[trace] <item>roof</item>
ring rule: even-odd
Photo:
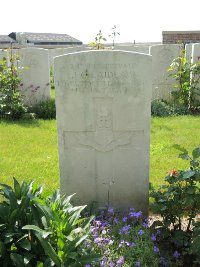
[[[15,40],[6,35],[0,35],[0,43],[2,43],[7,44],[13,42],[11,43],[16,42]]]
[[[200,31],[193,31],[187,30],[189,31],[162,31],[162,34],[186,34],[190,33],[199,34],[200,32]]]
[[[82,42],[81,41],[70,36],[66,34],[62,34],[46,33],[41,33],[23,32],[24,36],[27,41],[27,43],[42,44],[82,44]],[[17,33],[15,32],[13,32],[9,34],[10,37],[15,39],[16,41],[16,37]]]

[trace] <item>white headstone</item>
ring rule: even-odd
[[[192,54],[193,52],[192,57],[192,63],[198,63],[196,62],[200,61],[200,44],[198,43],[194,44],[193,45]]]
[[[198,43],[199,44],[195,43],[197,44],[193,44],[192,51],[192,62],[190,63],[195,63],[200,62],[200,44]],[[199,102],[200,100],[200,95],[196,95],[196,98]],[[198,88],[200,88],[200,82],[198,82]],[[199,75],[194,78],[196,79],[200,78],[199,77]],[[200,93],[200,91],[197,92]]]
[[[27,105],[34,105],[44,101],[50,99],[50,72],[49,63],[48,50],[40,48],[24,48],[20,50],[20,64],[23,68],[21,73],[22,81],[22,86],[19,87],[22,93],[24,100]]]
[[[150,53],[152,56],[152,75],[153,81],[152,96],[152,100],[157,99],[161,99],[170,100],[171,96],[170,92],[174,90],[174,86],[177,82],[171,77],[169,77],[169,72],[167,71],[170,66],[171,62],[172,64],[173,59],[177,58],[180,54],[181,49],[182,45],[173,44],[169,44],[171,45],[156,45],[151,47],[150,49]]]
[[[60,170],[60,186],[62,193],[72,194],[77,192],[75,204],[84,204],[96,201],[99,207],[104,207],[108,205],[121,208],[133,207],[147,213],[148,204],[149,172],[150,125],[151,79],[151,56],[142,54],[122,51],[87,51],[56,57],[54,66],[55,73],[56,100]]]
[[[149,54],[150,48],[150,46],[144,46],[128,45],[118,45],[114,47],[114,50],[119,50],[128,51],[142,53]]]
[[[82,51],[85,51],[86,50],[85,46],[81,46],[82,45],[78,46],[65,48],[61,48],[49,49],[49,54],[50,64],[53,65],[53,63],[54,57],[66,54]]]
[[[191,42],[190,44],[186,44],[185,48],[186,52],[186,58],[189,63],[193,62],[192,61],[192,51],[193,47],[192,49],[193,45]]]

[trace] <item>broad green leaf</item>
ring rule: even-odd
[[[88,264],[94,261],[95,261],[95,262],[100,260],[102,259],[102,255],[98,254],[91,254],[84,256],[79,259],[80,262],[85,265],[86,264]]]
[[[7,221],[7,217],[9,214],[9,209],[7,205],[3,203],[0,203],[0,217],[6,221]]]
[[[179,154],[179,158],[182,158],[184,160],[189,160],[190,158],[188,154]]]
[[[5,228],[6,230],[6,224],[0,224],[0,231],[4,230]],[[0,216],[1,218],[1,213]]]
[[[31,249],[31,245],[30,241],[26,239],[23,239],[19,241],[15,244],[17,244],[24,249],[28,251],[32,250]]]
[[[12,227],[15,223],[18,216],[18,209],[14,209],[16,210],[13,210],[10,216],[10,222],[9,222],[11,226],[12,224]]]
[[[75,247],[78,247],[88,236],[88,234],[83,235],[78,241],[76,241]]]
[[[39,232],[37,233],[42,233],[43,231],[44,230],[35,225],[24,225],[26,226],[22,227],[22,229],[27,230],[33,230]]]
[[[193,159],[196,159],[200,157],[200,147],[199,147],[197,148],[196,148],[192,151]]]
[[[24,262],[26,266],[35,255],[28,253],[27,252],[24,256]]]
[[[188,170],[184,172],[183,175],[183,179],[188,179],[195,175],[195,171],[189,170]]]
[[[38,262],[36,267],[44,267],[44,264],[42,262]]]
[[[190,161],[191,166],[196,167],[200,166],[199,165],[199,163],[196,159],[192,159],[194,160]]]
[[[41,237],[45,239],[45,238],[51,234],[52,234],[52,231],[46,231],[42,229],[35,225],[27,225],[21,228],[27,230],[32,230],[38,232],[41,236]]]
[[[6,252],[4,243],[0,241],[0,257],[3,257],[5,253]]]
[[[24,261],[22,256],[16,253],[11,253],[10,256],[14,264],[18,267],[24,267],[25,266]]]
[[[21,189],[20,185],[16,179],[14,178],[13,177],[14,181],[14,186],[16,197],[19,198],[21,197]]]
[[[36,233],[36,235],[40,242],[46,254],[47,255],[51,258],[56,265],[57,267],[61,267],[61,263],[59,258],[55,251],[51,245],[47,240],[43,239],[41,235],[38,233]]]

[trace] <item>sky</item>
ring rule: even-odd
[[[184,0],[101,0],[99,1],[89,0],[6,0],[1,0],[0,7],[0,35],[7,35],[12,32],[30,32],[53,33],[58,33],[67,34],[85,43],[93,42],[100,29],[103,35],[109,43],[113,41],[109,36],[112,32],[112,27],[116,24],[116,31],[120,33],[117,37],[115,42],[119,43],[126,42],[162,42],[162,31],[184,31],[191,30],[195,31],[200,30],[200,0],[192,0],[188,1]]]

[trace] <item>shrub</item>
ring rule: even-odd
[[[152,189],[150,196],[153,198],[154,202],[152,206],[153,211],[160,214],[162,217],[163,221],[157,221],[156,224],[160,226],[163,234],[163,238],[168,240],[176,249],[182,252],[182,254],[192,254],[194,258],[194,262],[199,257],[195,251],[200,251],[200,237],[199,224],[195,225],[194,220],[196,216],[200,211],[200,160],[199,162],[200,154],[200,147],[193,149],[192,156],[189,156],[186,150],[182,149],[183,153],[178,156],[190,162],[190,167],[186,170],[171,170],[165,178],[166,184],[160,187],[158,190]],[[186,223],[186,229],[183,229],[183,222]]]
[[[32,107],[29,108],[29,112],[34,113],[36,118],[41,119],[55,119],[56,117],[56,110],[55,101],[54,99],[50,99],[50,100],[45,101],[37,104]]]
[[[189,115],[193,113],[185,106],[178,104],[170,104],[163,100],[156,99],[151,102],[151,113],[153,116],[164,117],[170,116],[185,115]]]
[[[21,119],[26,112],[27,112],[27,108],[23,103],[22,97],[18,89],[21,81],[19,75],[19,70],[17,66],[18,57],[14,55],[13,54],[12,49],[9,55],[10,55],[10,60],[9,65],[5,57],[4,59],[0,61],[0,118],[11,119]]]
[[[157,116],[162,117],[171,116],[172,114],[172,110],[169,105],[165,102],[161,100],[156,99],[151,102],[151,112],[153,116]]]
[[[0,192],[4,199],[0,206],[0,266],[5,267],[19,266],[17,267],[32,266],[43,267],[55,266],[59,267],[63,266],[83,266],[87,263],[99,259],[99,255],[89,254],[81,244],[88,238],[90,231],[90,222],[92,218],[81,218],[80,213],[86,206],[73,207],[70,203],[71,196],[67,197],[63,197],[57,192],[47,197],[42,192],[42,187],[34,186],[33,182],[28,183],[24,182],[20,185],[14,178],[14,188],[3,184]]]
[[[168,70],[168,71],[172,72],[168,75],[173,77],[178,83],[178,84],[173,85],[176,90],[171,92],[174,98],[174,100],[176,104],[180,104],[185,106],[189,109],[194,110],[200,105],[200,101],[197,100],[197,97],[200,96],[200,90],[199,86],[200,76],[200,64],[199,62],[195,63],[190,63],[187,59],[186,54],[186,50],[181,50],[179,57],[175,58],[171,64],[169,69]]]

